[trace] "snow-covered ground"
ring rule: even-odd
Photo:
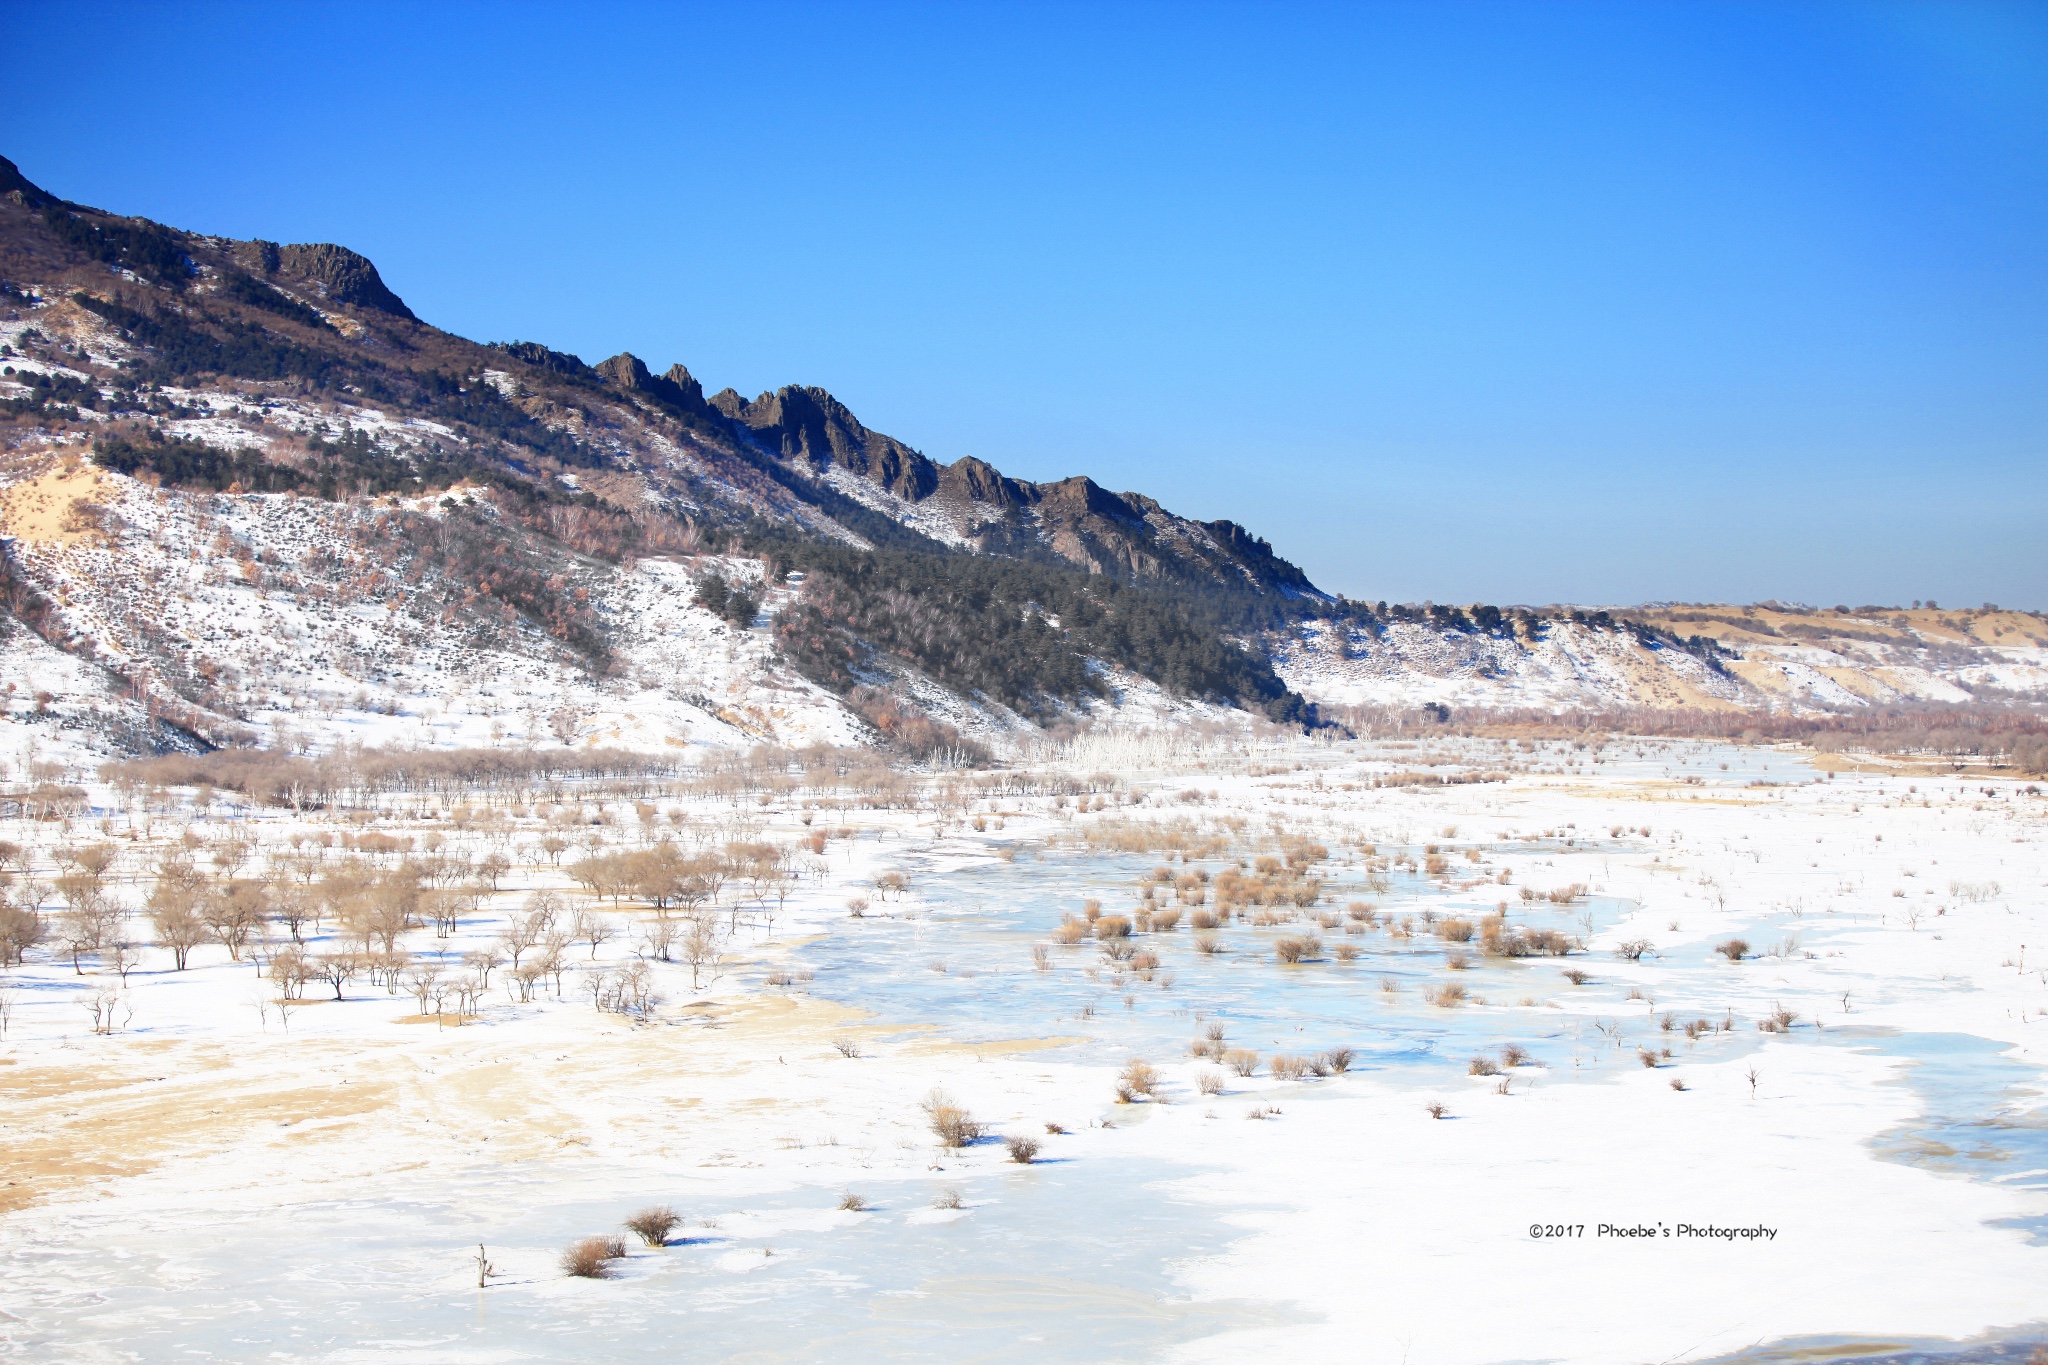
[[[143,810],[100,788],[91,815],[0,829],[44,884],[60,874],[56,851],[108,838],[115,898],[139,907],[160,854],[190,826],[198,855],[253,837],[250,871],[339,870],[344,835],[387,872],[401,856],[368,835],[413,841],[413,857],[506,853],[511,865],[447,940],[415,928],[400,943],[456,980],[540,891],[572,913],[603,908],[563,870],[585,852],[633,849],[667,831],[689,850],[763,841],[787,849],[788,899],[732,881],[711,916],[730,936],[714,981],[649,946],[653,912],[626,899],[607,942],[567,944],[560,999],[545,976],[524,1001],[507,965],[461,1021],[360,977],[280,1015],[275,981],[207,944],[184,973],[146,946],[124,983],[108,958],[41,946],[6,977],[3,1348],[15,1359],[593,1360],[688,1350],[705,1358],[1439,1361],[1768,1359],[2048,1334],[2048,1169],[2037,1036],[2048,1016],[2043,796],[1998,778],[1817,770],[1797,751],[1621,741],[1600,747],[1315,743],[1182,731],[1088,735],[1025,770],[920,779],[921,795],[784,779],[541,806],[394,798],[369,822],[240,806]],[[672,1246],[634,1246],[610,1282],[567,1279],[554,1264],[562,1245],[660,1201],[688,1217]],[[1204,892],[1120,962],[1051,932],[1092,898],[1111,916],[1170,904]],[[1202,952],[1191,919],[1269,856],[1273,888],[1316,878],[1314,905],[1251,905]],[[999,1141],[937,1147],[919,1102],[938,1086],[1000,1135],[1037,1137],[1040,1162],[1012,1164]],[[1584,940],[1568,957],[1499,958],[1439,930],[1503,907],[1506,926]],[[642,967],[657,998],[642,1016],[597,1010],[586,984]],[[1188,1051],[1213,1026],[1258,1060],[1249,1077]],[[1157,1100],[1117,1103],[1112,1083],[1133,1056],[1158,1069]],[[1284,1080],[1274,1060],[1353,1049],[1348,1072]],[[1283,937],[1320,938],[1298,965],[1276,960]],[[1419,785],[1415,777],[1513,771],[1505,780]],[[311,950],[347,946],[329,919]],[[478,1242],[497,1273],[476,1289]],[[95,1000],[118,1027],[90,1031]],[[1691,1237],[1680,1226],[1761,1231]]]

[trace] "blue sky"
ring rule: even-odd
[[[1368,599],[1513,602],[1761,599],[2048,606],[2048,6],[1828,4],[1213,6],[113,6],[0,3],[10,54],[0,150],[53,192],[226,236],[338,241],[365,252],[423,318],[476,339],[536,339],[594,360],[623,349],[750,393],[792,381],[830,387],[863,418],[943,461],[972,453],[1026,478],[1085,473],[1193,516],[1241,520],[1330,588]]]

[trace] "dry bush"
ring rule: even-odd
[[[623,1239],[611,1235],[584,1237],[571,1244],[562,1254],[561,1265],[565,1273],[574,1277],[597,1279],[608,1278],[611,1274],[610,1261],[625,1257],[626,1249]]]
[[[1424,1107],[1433,1119],[1445,1119],[1449,1114],[1448,1106],[1441,1102],[1432,1102]]]
[[[1049,971],[1052,966],[1047,948],[1042,944],[1033,944],[1031,950],[1034,968],[1040,971]]]
[[[1204,1036],[1212,1042],[1221,1043],[1226,1036],[1226,1026],[1220,1021],[1211,1021],[1204,1026]]]
[[[1193,944],[1197,951],[1204,955],[1214,955],[1222,951],[1222,944],[1220,939],[1216,934],[1209,932],[1197,932],[1193,937]]]
[[[1191,928],[1195,930],[1212,930],[1221,926],[1222,918],[1215,912],[1204,910],[1196,910],[1190,917]]]
[[[1319,957],[1323,946],[1319,939],[1312,936],[1285,936],[1275,942],[1275,955],[1281,963],[1293,964]]]
[[[1052,936],[1055,942],[1062,945],[1071,946],[1090,936],[1091,929],[1087,921],[1070,919],[1064,921],[1054,929]]]
[[[626,1220],[624,1226],[630,1231],[638,1235],[645,1244],[651,1247],[660,1247],[666,1245],[669,1234],[683,1222],[682,1217],[672,1208],[664,1204],[644,1209]]]
[[[1285,1081],[1299,1080],[1309,1069],[1305,1059],[1287,1054],[1276,1054],[1269,1063],[1270,1073],[1277,1079]]]
[[[944,1146],[958,1148],[968,1146],[983,1135],[984,1128],[943,1089],[934,1088],[920,1104],[935,1135]]]
[[[1474,1056],[1468,1064],[1468,1074],[1474,1076],[1497,1076],[1503,1073],[1501,1066],[1492,1059],[1484,1056]]]
[[[1446,954],[1445,965],[1447,969],[1460,971],[1469,969],[1471,959],[1467,954],[1460,951],[1452,951]]]
[[[864,1197],[856,1192],[848,1191],[842,1195],[837,1205],[838,1211],[859,1212],[867,1211],[869,1206]]]
[[[1227,1067],[1241,1077],[1251,1077],[1256,1073],[1260,1060],[1259,1053],[1249,1049],[1230,1049],[1224,1053],[1222,1060]]]
[[[1005,1144],[1010,1161],[1017,1164],[1032,1164],[1041,1147],[1039,1140],[1033,1137],[1012,1135],[1005,1138]]]
[[[1443,920],[1437,927],[1437,935],[1447,941],[1461,943],[1470,941],[1474,933],[1474,927],[1471,922],[1462,918],[1454,917]]]
[[[1221,1095],[1226,1081],[1223,1073],[1206,1069],[1197,1074],[1196,1083],[1199,1093],[1209,1096]]]
[[[1625,941],[1613,949],[1614,955],[1626,961],[1640,961],[1643,956],[1652,952],[1654,946],[1649,940],[1637,938]]]
[[[965,1207],[963,1195],[958,1189],[948,1188],[940,1192],[933,1200],[932,1207],[941,1210],[958,1210]]]
[[[858,1040],[848,1037],[840,1037],[832,1040],[831,1046],[844,1057],[850,1059],[859,1059],[862,1054],[862,1048]]]
[[[1788,1032],[1791,1025],[1798,1017],[1795,1013],[1778,1006],[1771,1015],[1760,1021],[1758,1025],[1759,1029],[1766,1032],[1781,1033]]]
[[[1668,1082],[1672,1090],[1682,1092],[1688,1090],[1688,1084],[1681,1078],[1674,1077]]]
[[[1532,1058],[1525,1048],[1515,1044],[1506,1044],[1501,1049],[1503,1065],[1510,1068],[1530,1065]]]
[[[1745,940],[1738,938],[1731,938],[1714,947],[1713,951],[1724,956],[1731,963],[1738,962],[1750,954],[1750,946]]]
[[[1579,969],[1565,969],[1562,974],[1573,986],[1580,986],[1585,984],[1591,979],[1589,973]]]
[[[1150,1098],[1155,1095],[1161,1080],[1158,1070],[1140,1058],[1131,1058],[1118,1076],[1117,1085],[1119,1095],[1128,1098],[1139,1096]]]
[[[1462,1004],[1467,997],[1467,989],[1460,983],[1447,983],[1425,992],[1425,997],[1429,1003],[1441,1008],[1453,1008]]]
[[[1123,916],[1109,915],[1097,919],[1094,924],[1094,933],[1099,940],[1126,939],[1131,935],[1132,927],[1130,919]]]
[[[1338,1074],[1346,1074],[1355,1058],[1355,1051],[1348,1047],[1341,1046],[1330,1049],[1321,1055],[1331,1072]]]
[[[1655,1068],[1658,1064],[1658,1056],[1654,1051],[1646,1047],[1638,1047],[1638,1059],[1645,1068]]]

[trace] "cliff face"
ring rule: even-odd
[[[748,401],[729,388],[709,402],[755,445],[802,476],[830,485],[930,536],[978,553],[1058,561],[1137,582],[1226,586],[1292,597],[1323,596],[1297,567],[1276,556],[1268,544],[1230,521],[1199,522],[1177,516],[1143,493],[1112,493],[1083,475],[1045,484],[1013,478],[971,455],[942,466],[894,437],[869,430],[835,396],[820,388],[788,386]]]

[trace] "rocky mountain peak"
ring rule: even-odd
[[[276,270],[320,284],[329,299],[344,304],[372,308],[413,322],[418,320],[411,310],[385,285],[372,261],[350,249],[329,243],[289,244],[277,249]]]

